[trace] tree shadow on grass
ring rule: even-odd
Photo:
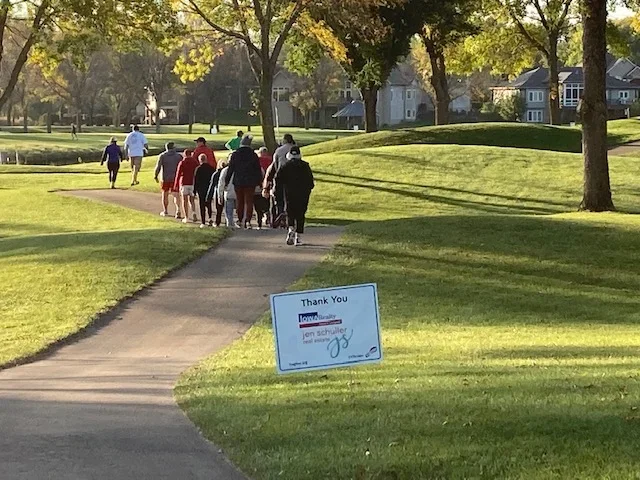
[[[640,286],[640,258],[630,253],[640,251],[640,235],[634,230],[607,225],[536,216],[441,216],[354,224],[335,253],[322,267],[309,272],[310,283],[320,285],[378,282],[384,319],[385,305],[396,305],[404,315],[393,315],[394,323],[384,322],[385,328],[405,328],[408,323],[479,324],[483,325],[568,323],[633,324],[640,322],[640,300],[636,294]]]

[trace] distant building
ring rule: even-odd
[[[547,68],[539,67],[523,73],[511,82],[491,88],[494,102],[509,95],[519,94],[524,100],[525,106],[524,121],[530,123],[546,123],[550,122],[549,105],[549,72]],[[634,101],[639,98],[640,84],[640,69],[627,60],[619,60],[612,63],[607,73],[606,82],[606,95],[610,118],[620,118],[625,116],[625,112]],[[579,67],[564,67],[559,69],[560,99],[561,118],[563,123],[574,121],[576,117],[576,109],[584,90],[583,69]]]

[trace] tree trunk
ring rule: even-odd
[[[446,70],[446,64],[443,50],[438,44],[427,35],[423,35],[423,39],[430,61],[432,72],[430,78],[430,82],[434,91],[436,99],[435,112],[435,125],[446,125],[450,123],[449,112],[449,108],[451,100]]]
[[[13,110],[13,103],[8,103],[7,112],[7,125],[9,126],[13,126],[12,118]]]
[[[195,109],[194,100],[192,96],[188,96],[188,107],[189,105],[188,112],[189,123],[188,126],[188,133],[190,136],[193,132],[193,126],[195,122]]]
[[[558,60],[558,54],[557,50],[558,44],[558,38],[557,34],[549,34],[550,49],[548,58],[549,68],[549,101],[550,123],[553,125],[560,125],[559,95],[559,83]]]
[[[272,99],[273,77],[269,69],[263,70],[260,83],[259,113],[262,127],[264,142],[269,152],[274,152],[277,147],[274,124]]]
[[[23,133],[28,133],[28,104],[25,104],[23,107]]]
[[[365,119],[365,131],[369,133],[378,131],[377,116],[377,100],[379,87],[374,85],[370,85],[360,90],[364,101]]]
[[[51,103],[47,103],[46,122],[47,133],[49,134],[52,133],[52,107]]]
[[[81,115],[80,110],[77,110],[76,115],[76,119],[77,133],[81,133],[82,132],[82,128]]]
[[[584,192],[580,209],[595,212],[614,210],[611,193],[607,151],[607,115],[606,92],[606,33],[607,9],[606,0],[582,0],[583,42],[584,91],[581,108],[583,136],[582,140],[584,161]]]

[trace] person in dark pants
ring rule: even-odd
[[[109,180],[111,189],[116,189],[115,185],[121,161],[124,160],[124,155],[121,149],[117,144],[117,138],[112,137],[108,146],[104,149],[101,161],[102,166],[106,160],[109,174]]]
[[[237,212],[240,226],[251,230],[251,220],[253,215],[254,203],[254,195],[256,188],[262,183],[262,173],[258,157],[251,148],[252,136],[246,135],[242,138],[240,147],[231,155],[225,181],[225,188],[227,187],[232,177],[237,199]]]
[[[225,206],[224,201],[224,196],[220,195],[219,188],[220,178],[222,170],[227,166],[227,161],[222,161],[217,164],[217,168],[211,179],[206,196],[206,200],[208,203],[215,202],[216,213],[215,222],[215,227],[219,227],[221,224],[223,211]]]
[[[285,204],[285,210],[289,226],[286,241],[286,245],[302,245],[302,235],[304,232],[305,218],[311,193],[314,187],[314,178],[309,164],[302,160],[299,147],[293,146],[287,156],[287,162],[282,165],[278,170],[275,177],[275,181],[277,188],[281,188],[284,194]]]
[[[295,140],[291,134],[285,134],[283,138],[282,144],[274,153],[272,162],[265,174],[263,188],[271,191],[272,199],[272,222],[274,227],[278,227],[284,216],[284,207],[285,202],[283,192],[277,189],[277,185],[273,185],[273,181],[278,171],[287,161],[287,155],[296,144]]]
[[[213,222],[212,207],[211,202],[207,197],[208,192],[212,177],[216,172],[215,168],[208,163],[208,158],[206,154],[202,153],[198,158],[200,164],[195,171],[194,184],[194,188],[199,200],[200,210],[200,215],[201,223],[200,228],[205,228],[207,224],[206,220],[208,211],[209,219],[209,225],[212,226]]]

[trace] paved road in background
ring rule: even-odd
[[[217,448],[203,438],[174,402],[173,387],[180,373],[204,357],[240,337],[268,307],[268,295],[284,290],[327,253],[339,238],[341,230],[334,228],[311,228],[305,238],[311,245],[297,248],[285,246],[282,231],[240,231],[198,260],[168,276],[116,308],[82,339],[58,349],[48,356],[33,363],[0,371],[0,480],[62,479],[103,480],[144,479],[214,479],[237,480],[246,478],[229,463]],[[73,192],[79,196],[111,202],[158,214],[159,195],[120,190]]]

